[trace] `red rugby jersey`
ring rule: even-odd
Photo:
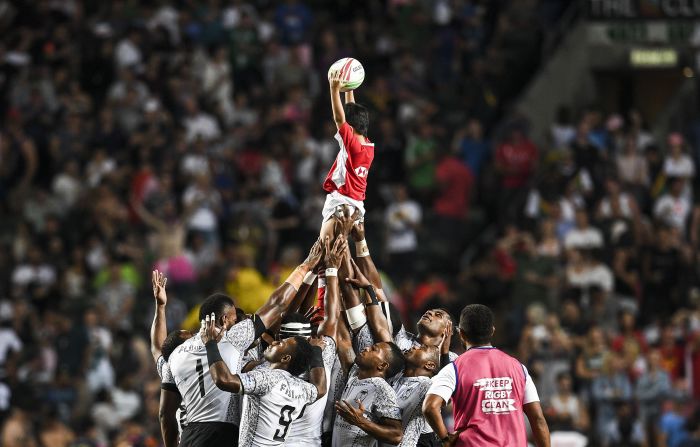
[[[324,190],[330,193],[337,190],[341,194],[352,199],[360,201],[364,201],[367,184],[367,178],[374,156],[374,144],[367,139],[365,143],[360,142],[359,138],[354,133],[353,128],[345,121],[338,130],[334,138],[339,142],[340,150],[323,184]]]

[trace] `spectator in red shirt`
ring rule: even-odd
[[[436,169],[436,181],[438,185],[439,192],[434,202],[434,209],[435,213],[442,217],[461,220],[466,219],[468,214],[470,197],[474,183],[474,177],[469,167],[463,163],[460,159],[450,154],[442,158]]]
[[[510,221],[518,215],[519,210],[523,209],[527,196],[527,191],[526,187],[537,166],[538,151],[534,144],[529,140],[522,130],[516,127],[510,133],[508,137],[497,146],[495,157],[495,167],[500,176],[500,185],[501,189],[499,203],[500,217],[506,221]]]
[[[683,376],[685,352],[682,346],[677,343],[674,332],[674,327],[671,325],[667,325],[662,330],[659,349],[662,357],[661,366],[670,374],[672,382]]]

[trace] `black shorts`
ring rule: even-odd
[[[420,436],[418,441],[415,447],[439,447],[442,445],[439,439],[435,433],[425,433]]]
[[[183,430],[180,441],[179,447],[205,447],[234,446],[238,445],[238,426],[230,423],[218,422],[194,422],[186,425]]]

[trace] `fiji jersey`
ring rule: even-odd
[[[382,378],[374,377],[362,379],[358,378],[358,366],[354,365],[348,376],[348,380],[341,398],[355,407],[357,399],[362,403],[365,409],[364,417],[378,424],[383,418],[401,420],[401,414],[394,389]],[[379,442],[361,429],[349,423],[341,417],[337,415],[334,425],[332,439],[332,447],[373,447],[378,446]]]
[[[302,447],[321,446],[321,438],[324,413],[328,401],[329,391],[324,396],[308,406],[302,415],[291,425],[285,446],[290,447]],[[332,368],[336,358],[336,344],[332,337],[323,336],[325,345],[322,351],[326,380],[330,390]],[[335,401],[331,400],[331,404]]]
[[[323,419],[322,429],[323,433],[328,433],[332,431],[336,414],[334,403],[341,398],[346,382],[346,378],[339,358],[336,352],[331,370],[330,379],[328,382],[328,386],[327,397]]]
[[[397,402],[401,411],[402,418],[403,438],[399,446],[402,447],[415,447],[421,435],[427,433],[431,433],[432,430],[422,413],[422,405],[426,394],[432,382],[430,377],[420,376],[418,377],[402,377],[395,382],[393,386],[396,393]]]
[[[223,422],[238,424],[240,413],[239,397],[216,387],[210,375],[206,349],[201,339],[201,335],[197,334],[176,348],[170,357],[168,363],[178,389],[180,393],[187,412],[187,422]],[[246,319],[232,326],[224,335],[218,346],[222,358],[233,375],[239,373],[242,367],[242,358],[245,351],[264,329],[264,325],[256,325],[252,319]]]
[[[162,355],[156,361],[157,372],[161,380],[161,388],[170,391],[179,392],[176,385],[168,364]],[[186,409],[182,401],[176,412],[176,418],[178,422],[178,432],[182,433],[183,428],[186,424]]]
[[[316,401],[318,394],[316,386],[290,374],[285,370],[259,367],[250,372],[238,374],[242,385],[241,393],[245,395],[239,434],[239,445],[249,447],[268,447],[284,445],[292,424],[296,422],[304,413],[309,405]]]
[[[364,201],[368,175],[374,156],[374,144],[367,139],[363,144],[354,133],[353,128],[345,121],[340,127],[335,136],[340,149],[335,161],[324,182],[323,189],[329,193],[336,191],[345,196],[358,201]]]

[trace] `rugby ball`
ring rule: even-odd
[[[333,72],[340,71],[341,77],[341,91],[345,92],[355,89],[361,85],[365,76],[365,72],[361,63],[357,60],[353,58],[342,58],[331,65],[328,71],[328,75],[329,81]]]

